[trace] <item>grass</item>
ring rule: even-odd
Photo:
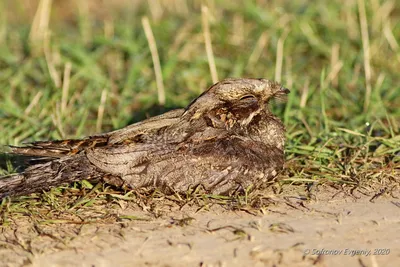
[[[292,91],[286,104],[274,103],[273,108],[287,126],[286,166],[280,184],[289,183],[309,186],[324,183],[340,188],[370,188],[373,195],[378,184],[388,192],[399,189],[400,163],[400,56],[399,42],[400,30],[400,6],[394,1],[365,0],[333,1],[311,4],[307,1],[242,1],[240,5],[231,1],[208,1],[203,7],[200,1],[159,1],[158,6],[144,1],[85,1],[49,2],[51,1],[7,1],[0,6],[2,17],[0,24],[0,144],[16,145],[26,142],[51,139],[76,138],[123,127],[130,123],[172,108],[183,107],[215,81],[228,77],[262,77],[278,80]],[[161,211],[152,205],[150,201],[171,201],[180,205],[197,205],[200,211],[216,204],[243,209],[254,206],[261,209],[266,198],[262,192],[230,198],[193,193],[183,196],[166,196],[156,192],[143,194],[121,191],[102,184],[77,183],[66,188],[61,186],[46,193],[22,197],[12,200],[3,200],[0,206],[2,224],[7,225],[20,216],[30,215],[32,219],[45,223],[65,222],[84,223],[88,220],[131,219],[137,218],[128,214],[120,218],[112,212],[114,208],[132,202],[157,215]],[[15,171],[15,167],[4,161],[0,173],[4,174]]]

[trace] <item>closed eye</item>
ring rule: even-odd
[[[241,100],[254,98],[256,97],[253,95],[246,95],[242,97],[239,99]]]

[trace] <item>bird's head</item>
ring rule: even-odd
[[[253,98],[259,102],[266,104],[271,99],[276,98],[280,98],[291,92],[280,84],[276,82],[264,79],[252,79],[248,78],[244,79],[235,79],[229,78],[217,83],[210,88],[205,92],[213,94],[221,101],[226,102],[235,103],[244,99],[249,99]]]
[[[234,121],[238,121],[243,125],[248,124],[256,114],[263,110],[268,111],[267,105],[269,101],[275,98],[280,99],[284,98],[290,91],[277,82],[264,79],[241,78],[237,79],[230,78],[219,82],[212,86],[192,102],[187,108],[185,113],[189,115],[192,119],[196,119],[208,114],[208,115],[213,116],[231,117]]]

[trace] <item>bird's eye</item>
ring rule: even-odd
[[[255,98],[255,96],[253,95],[246,95],[242,97],[241,96],[240,100],[249,99]]]

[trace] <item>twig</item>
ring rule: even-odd
[[[71,62],[67,62],[65,65],[63,78],[62,91],[61,110],[61,114],[64,114],[67,104],[68,94],[70,81],[70,77],[71,69],[72,65]]]
[[[208,17],[209,17],[208,9],[207,7],[203,5],[202,8],[202,25],[205,42],[205,46],[211,74],[213,83],[214,83],[218,82],[218,76],[217,72],[213,53],[211,40],[210,33],[209,21]]]
[[[107,90],[105,89],[103,89],[101,96],[100,104],[98,109],[98,113],[96,125],[96,131],[99,132],[101,131],[102,124],[104,113],[105,108],[105,104],[107,97]]]
[[[366,16],[365,4],[364,0],[358,0],[358,4],[360,20],[360,24],[361,30],[362,40],[364,56],[364,67],[366,83],[366,91],[364,103],[364,111],[367,111],[369,107],[371,94],[371,76],[370,53],[369,39],[368,28],[368,24]]]
[[[163,83],[163,79],[161,69],[160,62],[155,39],[152,31],[151,28],[148,17],[143,17],[142,19],[142,23],[145,33],[149,46],[152,57],[156,80],[158,92],[158,101],[160,105],[165,105],[165,92]]]
[[[282,69],[283,61],[283,56],[284,42],[288,34],[288,31],[287,28],[278,40],[277,47],[276,63],[275,74],[275,81],[280,82],[281,82]]]

